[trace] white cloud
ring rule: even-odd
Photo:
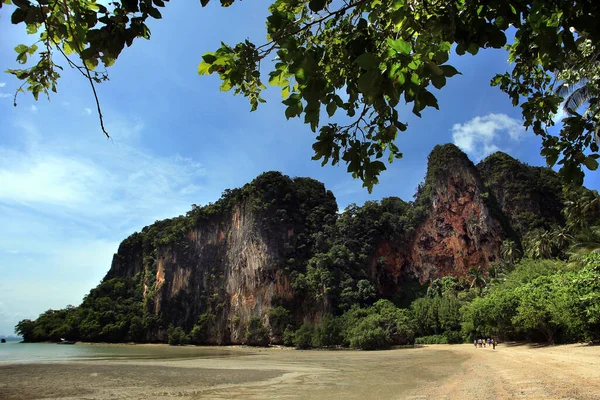
[[[9,98],[14,96],[8,93],[6,93],[0,92],[0,98]]]
[[[36,113],[38,110],[38,109],[35,105],[31,105],[30,108],[32,112]]]
[[[4,82],[0,82],[0,88],[2,88],[6,86],[6,83]]]
[[[514,141],[519,141],[526,132],[521,121],[512,118],[504,114],[492,114],[494,113],[483,116],[478,116],[462,124],[456,124],[452,126],[453,142],[470,156],[478,161],[482,159],[493,152],[501,150],[500,144],[507,139]]]
[[[209,183],[205,168],[198,161],[177,155],[159,156],[145,149],[138,141],[144,125],[140,120],[129,121],[114,117],[108,129],[115,140],[107,141],[98,131],[83,135],[78,131],[62,131],[58,121],[56,127],[44,127],[44,135],[40,134],[41,128],[30,120],[16,123],[13,132],[5,132],[21,139],[19,145],[0,145],[0,249],[0,302],[15,313],[0,312],[0,334],[9,334],[18,319],[35,317],[49,307],[58,308],[70,303],[78,304],[82,298],[108,271],[113,253],[117,251],[118,243],[129,234],[157,220],[185,213],[192,203],[201,204],[214,199],[214,190],[206,187]]]
[[[84,113],[87,115],[91,115],[92,113],[92,109],[86,107],[85,109],[84,107]]]
[[[132,213],[141,216],[154,213],[158,210],[173,211],[174,207],[188,206],[197,201],[197,195],[203,188],[197,183],[205,174],[205,170],[198,162],[182,157],[157,157],[125,143],[105,142],[102,147],[84,150],[65,147],[51,148],[35,143],[21,152],[0,147],[0,180],[3,184],[0,188],[0,200],[6,204],[42,208],[47,212],[64,214],[68,213],[74,218],[102,217],[107,218],[128,218]]]

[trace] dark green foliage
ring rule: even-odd
[[[197,324],[195,324],[190,333],[190,338],[192,343],[197,344],[205,344],[209,342],[210,336],[210,331],[211,327],[215,320],[215,315],[210,313],[203,313],[199,318]]]
[[[65,310],[49,310],[40,315],[35,321],[27,320],[20,321],[15,328],[15,333],[23,337],[25,342],[58,341],[62,338],[73,340],[77,337],[76,314],[76,309],[69,305]]]
[[[415,340],[415,344],[419,345],[424,344],[449,344],[447,336],[443,335],[431,335],[429,336],[425,336],[416,338]]]
[[[505,215],[507,216],[513,229],[522,236],[536,229],[550,229],[553,225],[564,225],[564,218],[561,212],[564,207],[564,201],[562,189],[562,183],[558,175],[549,168],[532,167],[518,161],[507,154],[498,152],[489,156],[477,165],[484,183],[488,189],[492,192]]]
[[[181,345],[185,345],[189,343],[189,336],[182,327],[175,327],[174,328],[172,324],[168,329],[167,335],[168,339],[168,344],[174,346]]]
[[[261,318],[254,316],[249,319],[248,324],[246,331],[246,343],[251,346],[267,346],[269,343],[269,337],[267,328],[264,325]]]
[[[295,331],[291,325],[288,325],[284,331],[283,336],[283,341],[284,345],[290,347],[294,346],[295,332]]]
[[[362,320],[349,332],[347,337],[349,342],[350,347],[368,350],[384,349],[390,347],[392,342],[390,332],[386,330],[382,327],[383,323],[381,316],[372,313]]]
[[[313,341],[314,329],[312,325],[308,324],[303,324],[294,334],[293,344],[296,348],[301,349],[308,349],[313,347]]]
[[[69,306],[62,310],[49,310],[41,315],[34,321],[29,321],[18,329],[24,330],[25,341],[57,341],[63,338],[70,340],[116,342],[145,341],[146,325],[141,300],[141,294],[137,292],[138,283],[135,277],[122,277],[120,278],[112,278],[104,281],[87,295],[79,307]]]
[[[329,314],[325,314],[320,324],[314,329],[313,344],[316,347],[331,347],[343,344],[343,326],[341,318]]]
[[[282,338],[284,333],[285,328],[292,322],[292,317],[290,311],[285,308],[281,306],[279,306],[269,310],[269,321],[271,329],[271,334],[276,338]]]

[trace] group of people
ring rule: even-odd
[[[491,346],[495,350],[496,345],[497,343],[493,338],[491,339],[488,337],[487,339],[483,339],[479,338],[474,340],[474,344],[475,348],[479,347],[479,348],[483,347],[483,348]]]

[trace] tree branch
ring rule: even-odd
[[[361,5],[367,1],[365,0],[360,0],[356,2],[351,3],[342,8],[328,14],[314,21],[307,24],[300,28],[295,31],[288,33],[282,33],[278,38],[274,39],[269,42],[257,47],[257,50],[261,49],[272,44],[276,44],[278,40],[286,36],[290,36],[295,35],[299,33],[308,29],[316,24],[320,24],[327,19],[337,15],[345,13],[348,9],[354,8]],[[272,50],[273,46],[269,51]]]

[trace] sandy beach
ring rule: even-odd
[[[416,348],[372,352],[356,351],[298,351],[287,349],[226,348],[236,353],[233,357],[172,360],[152,360],[14,364],[0,366],[0,399],[165,399],[169,398],[196,399],[404,399],[600,399],[600,347],[580,345],[541,347],[526,345],[501,345],[496,349],[476,349],[471,345],[432,345]]]

